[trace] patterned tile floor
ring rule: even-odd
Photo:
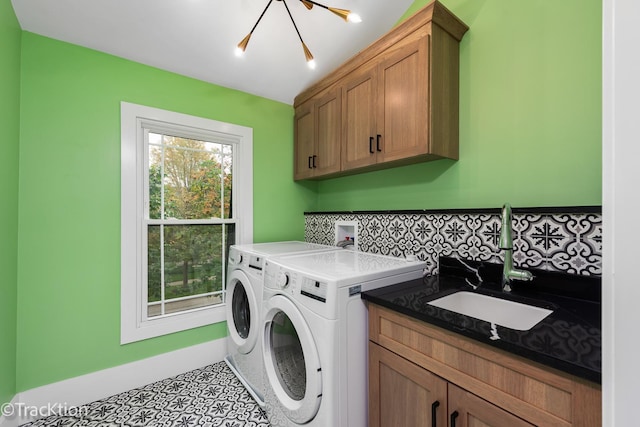
[[[91,403],[78,408],[77,417],[65,416],[50,416],[24,425],[21,427],[74,427],[78,426],[107,427],[193,427],[198,426],[245,427],[270,427],[266,416],[224,362],[214,364]]]

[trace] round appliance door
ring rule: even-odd
[[[230,337],[238,348],[238,351],[243,354],[249,353],[255,346],[259,337],[259,311],[258,302],[252,285],[248,276],[242,270],[233,270],[228,278],[226,292],[227,297],[226,310],[227,314],[226,317]]]
[[[309,327],[302,314],[288,298],[281,295],[275,295],[269,299],[268,310],[265,314],[263,350],[266,375],[268,379],[267,387],[271,387],[277,400],[277,404],[282,412],[291,420],[298,424],[305,424],[314,418],[318,411],[322,395],[322,385],[321,368],[317,348]]]

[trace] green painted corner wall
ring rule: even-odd
[[[442,0],[443,4],[470,27],[460,45],[460,161],[443,160],[318,182],[316,211],[347,210],[458,208],[498,207],[508,200],[515,206],[558,206],[601,205],[601,71],[602,1],[564,0],[560,2],[541,0],[518,1],[506,0]],[[405,18],[426,4],[427,0],[416,0],[407,12]]]
[[[0,405],[12,400],[16,392],[16,371],[17,273],[18,219],[19,139],[20,69],[21,30],[12,7],[10,0],[0,0],[0,95],[0,131],[3,136],[0,145],[0,204],[0,269],[2,275],[0,282]]]
[[[123,346],[119,344],[120,316],[120,102],[125,101],[233,123],[254,128],[254,209],[254,240],[301,239],[304,235],[304,219],[301,213],[312,205],[314,196],[310,190],[292,182],[292,106],[170,73],[84,48],[24,32],[22,39],[22,75],[19,210],[17,387],[20,391],[226,336],[225,322]]]

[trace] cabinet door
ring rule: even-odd
[[[448,400],[449,416],[450,422],[449,427],[533,427],[534,425],[529,423],[466,391],[452,384],[448,384]]]
[[[341,127],[341,91],[338,89],[317,101],[315,105],[316,151],[314,154],[317,158],[312,158],[312,166],[315,166],[315,176],[320,176],[340,171],[341,147],[342,128]]]
[[[430,121],[429,108],[429,36],[425,36],[384,56],[379,63],[377,73],[378,95],[377,104],[378,108],[376,121],[378,134],[382,135],[380,151],[377,162],[383,162],[403,159],[429,153],[429,125]]]
[[[446,427],[447,404],[446,399],[447,385],[444,380],[388,350],[369,341],[369,427],[431,427]],[[434,416],[436,423],[432,423]]]
[[[343,89],[343,133],[342,170],[354,169],[376,163],[375,130],[375,105],[376,99],[375,66],[347,77]]]
[[[305,179],[313,176],[314,172],[313,167],[313,161],[315,138],[314,103],[311,101],[298,106],[295,111],[294,124],[294,180]]]

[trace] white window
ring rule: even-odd
[[[218,322],[225,320],[224,295],[227,253],[230,244],[252,242],[252,129],[208,119],[122,102],[121,107],[121,344],[132,342]]]

